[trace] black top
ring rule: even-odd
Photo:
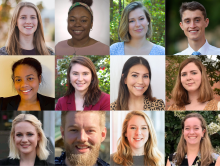
[[[31,50],[20,49],[22,50],[22,55],[39,55],[36,50],[35,48]]]
[[[14,96],[5,98],[2,99],[2,107],[1,105],[0,110],[17,110],[20,102],[21,100],[20,95],[18,95]],[[40,103],[40,106],[41,110],[55,110],[55,99],[50,97],[45,96],[38,93],[37,92],[37,97]]]
[[[0,160],[0,165],[3,166],[1,165],[15,166],[19,166],[20,164],[20,160],[18,159],[13,159],[8,158]],[[54,164],[52,164],[44,160],[41,160],[36,156],[35,162],[34,166],[54,166]]]

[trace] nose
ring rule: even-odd
[[[141,133],[141,129],[139,128],[137,129],[136,130],[136,135],[140,135]]]
[[[190,134],[193,134],[194,132],[194,130],[192,129],[190,129]]]
[[[78,26],[76,27],[81,26],[80,22],[81,21],[77,19],[75,22],[75,26]]]
[[[81,74],[79,74],[78,80],[81,81],[83,80],[83,75]]]
[[[192,28],[196,27],[196,25],[194,21],[191,21],[190,26]]]
[[[22,142],[27,142],[27,137],[25,136],[22,137]]]
[[[140,24],[139,20],[136,20],[135,22],[135,26],[139,27],[140,25]]]
[[[27,80],[23,80],[20,82],[20,86],[23,88],[28,86]]]
[[[77,140],[80,142],[87,142],[88,141],[88,137],[85,131],[86,130],[81,130],[78,135]]]
[[[187,74],[187,80],[191,80],[191,74]]]
[[[138,83],[141,84],[143,83],[143,79],[140,75],[138,78]]]
[[[27,24],[30,24],[31,22],[31,18],[27,18],[26,21]]]

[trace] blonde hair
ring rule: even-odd
[[[158,150],[157,145],[157,141],[155,132],[151,119],[142,111],[132,111],[127,114],[125,119],[123,123],[122,130],[122,134],[118,141],[119,143],[118,148],[117,146],[117,151],[113,157],[114,162],[120,165],[126,166],[130,166],[133,165],[132,150],[129,145],[129,143],[127,137],[125,137],[125,135],[127,132],[127,130],[128,124],[131,118],[136,115],[139,116],[143,117],[146,122],[148,126],[149,133],[149,137],[146,143],[145,142],[144,151],[145,155],[144,160],[145,165],[155,166],[159,166],[164,165],[164,159],[162,153]]]
[[[198,113],[189,113],[191,114],[187,114],[184,119],[183,119],[181,124],[182,126],[182,130],[184,130],[184,124],[186,120],[186,119],[194,117],[198,118],[200,120],[202,129],[203,131],[205,130],[204,136],[203,137],[200,142],[201,163],[202,166],[204,165],[208,165],[212,163],[213,162],[213,158],[211,154],[214,152],[210,139],[208,135],[207,126],[205,119]],[[177,164],[175,165],[180,165],[185,157],[186,152],[187,154],[187,149],[186,142],[184,138],[183,134],[182,132],[180,140],[177,147],[176,153],[172,160]]]
[[[11,55],[22,55],[21,49],[19,41],[19,30],[17,26],[17,21],[20,12],[23,7],[30,7],[34,9],[36,13],[38,21],[38,25],[36,31],[34,32],[33,43],[37,53],[38,53],[41,55],[50,55],[50,54],[47,47],[46,46],[44,36],[42,21],[39,9],[33,3],[29,2],[19,2],[15,8],[14,11],[11,21],[10,28],[9,26],[8,38],[6,44],[6,49],[8,54]]]
[[[32,124],[35,127],[38,134],[40,138],[40,140],[39,140],[36,148],[37,156],[38,156],[40,160],[45,160],[47,159],[49,155],[49,151],[46,149],[47,143],[47,139],[42,129],[42,124],[34,115],[28,114],[18,114],[20,115],[16,116],[12,123],[12,127],[11,129],[9,141],[10,149],[9,156],[7,157],[14,159],[20,159],[19,155],[19,151],[16,147],[14,140],[15,132],[15,128],[16,124],[20,123],[21,122],[28,122]]]
[[[127,42],[129,42],[131,40],[131,36],[129,32],[129,16],[130,12],[138,8],[140,8],[144,11],[146,18],[149,23],[148,28],[148,30],[146,34],[146,38],[150,38],[152,35],[152,29],[151,16],[149,12],[146,8],[142,3],[137,1],[138,2],[133,2],[126,6],[122,13],[119,28],[119,35],[122,41]]]

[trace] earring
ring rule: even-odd
[[[94,30],[92,29],[91,27],[90,31]]]

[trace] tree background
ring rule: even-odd
[[[140,0],[143,4],[148,10],[151,15],[152,19],[153,34],[151,38],[147,39],[150,41],[154,43],[165,47],[165,0]],[[135,1],[136,0],[110,0],[110,44],[112,45],[113,43],[120,42],[120,38],[118,35],[118,29],[122,11],[128,4]]]
[[[108,55],[101,56],[97,55],[93,55],[89,56],[85,56],[87,57],[92,61],[96,68],[97,74],[99,81],[99,86],[101,90],[102,91],[108,94],[110,94],[110,56]],[[58,63],[57,64],[57,69],[58,75],[55,81],[55,99],[57,99],[63,96],[64,96],[65,93],[67,89],[67,70],[70,62],[73,56],[73,55],[71,56],[64,56],[63,59],[59,59]]]
[[[166,0],[166,55],[172,55],[185,49],[188,47],[188,42],[186,37],[184,33],[178,24],[182,21],[181,20],[179,12],[180,7],[183,2],[190,2],[186,0]],[[207,16],[209,19],[209,24],[207,28],[206,29],[206,38],[211,45],[218,47],[220,47],[220,22],[219,15],[220,1],[218,0],[195,0],[200,3],[204,6],[206,10]]]
[[[175,152],[181,136],[182,131],[181,122],[182,120],[187,114],[196,112],[202,115],[205,120],[206,120],[208,131],[209,136],[213,147],[218,154],[220,154],[220,112],[216,111],[173,111],[165,111],[165,155],[166,153],[165,160],[167,160],[168,155]]]

